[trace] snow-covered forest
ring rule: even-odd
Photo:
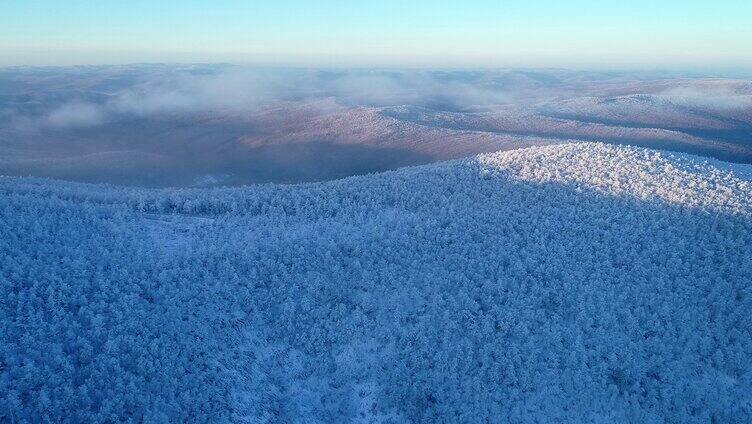
[[[0,178],[0,422],[622,422],[752,422],[752,168],[683,154],[604,144],[580,143],[516,150],[328,182],[286,186],[272,185],[218,189],[140,189],[11,177]]]

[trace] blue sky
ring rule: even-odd
[[[248,63],[338,66],[342,65],[449,66],[457,67],[498,66],[628,67],[752,67],[752,0],[697,1],[693,0],[569,1],[476,0],[466,1],[389,0],[373,1],[340,0],[208,1],[184,0],[5,0],[0,3],[0,65],[41,64],[95,64],[99,63],[225,61]]]

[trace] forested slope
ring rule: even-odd
[[[228,189],[147,190],[21,178],[0,178],[0,421],[19,422],[301,422],[445,422],[514,421],[591,422],[750,422],[752,411],[752,167],[630,147],[583,143],[524,149],[323,183],[284,186],[270,185]]]

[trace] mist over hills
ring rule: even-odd
[[[590,72],[558,70],[435,71],[421,70],[338,70],[251,68],[229,65],[136,65],[56,68],[5,68],[0,70],[0,174],[40,176],[80,181],[156,187],[319,181],[501,150],[574,141],[600,141],[682,151],[743,163],[752,163],[752,84],[747,80],[663,73]]]

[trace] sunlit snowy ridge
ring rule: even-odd
[[[271,185],[224,189],[146,190],[23,178],[0,179],[0,421],[31,422],[132,421],[293,422],[542,422],[751,422],[752,414],[752,167],[675,153],[593,143],[578,143],[516,150],[328,182],[287,186]]]

